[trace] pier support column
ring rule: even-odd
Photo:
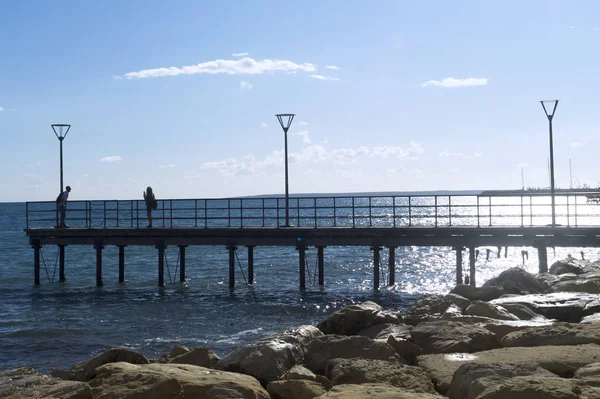
[[[125,245],[118,245],[119,251],[119,283],[123,283],[125,280],[124,274],[125,262]]]
[[[180,268],[180,283],[184,283],[186,279],[186,245],[180,245],[179,248]]]
[[[508,248],[508,246],[505,246],[504,257],[505,258],[507,258]]]
[[[66,281],[65,274],[65,245],[59,245],[59,282],[64,282]]]
[[[457,246],[459,247],[455,247],[456,255],[456,284],[463,284],[463,272],[462,265],[463,261],[462,256],[462,246]]]
[[[236,246],[234,245],[230,245],[228,246],[227,246],[229,253],[229,288],[232,289],[235,287],[235,256]]]
[[[475,249],[472,245],[469,248],[469,256],[470,276],[470,285],[475,286],[476,286],[476,280],[475,259]]]
[[[158,286],[163,288],[164,284],[164,270],[165,250],[166,246],[165,246],[164,242],[159,242],[155,245],[158,250]]]
[[[539,271],[540,273],[544,273],[548,272],[547,247],[543,244],[537,247],[538,252],[539,264]]]
[[[306,247],[303,245],[299,245],[298,244],[297,249],[299,252],[299,283],[301,291],[306,289],[306,280],[305,276],[306,272],[305,261],[305,255]]]
[[[40,283],[40,254],[41,248],[40,241],[38,240],[33,240],[32,248],[34,249],[34,285],[39,287]]]
[[[318,246],[317,248],[318,260],[318,282],[319,286],[324,286],[324,246]]]
[[[96,250],[96,286],[99,287],[103,286],[102,275],[102,252],[104,248],[102,241],[96,241],[94,245],[94,247]]]
[[[253,285],[254,281],[254,246],[247,246],[248,256],[248,283],[249,285]]]
[[[389,271],[388,286],[393,286],[395,283],[395,247],[388,247],[389,249],[389,254],[388,263]]]
[[[373,257],[374,275],[373,284],[375,290],[378,290],[380,285],[380,253],[381,247],[377,246],[370,247],[373,252]]]

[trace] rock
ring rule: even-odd
[[[410,332],[414,343],[421,347],[427,353],[475,352],[492,349],[500,347],[499,343],[494,334],[484,328],[477,325],[447,321],[434,321],[419,324]]]
[[[385,341],[391,336],[402,339],[410,339],[410,334],[411,326],[404,324],[397,324],[383,323],[381,324],[373,325],[356,333],[356,335],[365,336],[374,340],[379,339]]]
[[[449,388],[453,375],[460,366],[465,363],[488,364],[496,363],[535,367],[541,367],[562,377],[571,377],[577,369],[589,364],[597,362],[600,357],[600,346],[593,344],[570,346],[521,347],[496,349],[472,354],[464,353],[422,355],[417,358],[417,364],[429,374],[436,386],[438,392],[445,394]]]
[[[493,333],[496,337],[499,340],[508,334],[516,331],[520,331],[532,327],[543,327],[552,325],[553,321],[544,318],[537,320],[529,320],[507,321],[501,321],[499,320],[481,324],[482,326]]]
[[[459,284],[451,291],[451,294],[455,294],[471,300],[489,301],[500,297],[506,293],[503,289],[493,286],[486,286],[478,287],[469,285]]]
[[[449,314],[443,314],[442,320],[472,324],[481,323],[488,323],[493,322],[498,320],[487,317],[480,316],[466,315],[453,316]]]
[[[460,295],[453,293],[449,293],[444,297],[458,307],[463,311],[471,304],[470,300]]]
[[[89,385],[85,382],[67,381],[56,378],[52,378],[38,372],[34,369],[29,367],[22,367],[22,368],[0,371],[0,397],[6,399],[36,399],[40,398],[49,399],[92,399],[92,392]]]
[[[585,366],[577,370],[574,374],[574,378],[582,379],[589,378],[596,379],[600,379],[600,362],[596,363],[592,363]]]
[[[171,351],[160,356],[158,360],[158,362],[162,363],[166,363],[171,359],[173,358],[190,352],[190,349],[185,346],[181,345],[176,345]],[[150,360],[151,364],[154,361]]]
[[[268,384],[267,390],[273,399],[312,399],[326,393],[327,389],[317,382],[309,380],[282,380],[278,381],[273,381]]]
[[[600,312],[600,295],[579,293],[551,293],[540,295],[525,295],[517,297],[501,298],[491,301],[491,303],[503,306],[510,303],[517,303],[528,307],[533,311],[542,315],[550,319],[554,319],[565,322],[578,323],[585,314],[584,312],[589,312],[586,314],[592,314],[597,311]]]
[[[305,367],[304,366],[296,365],[282,376],[282,379],[287,380],[308,380],[317,382],[321,384],[328,392],[333,386],[332,382],[327,378],[321,375],[317,375]]]
[[[425,353],[423,349],[409,340],[401,338],[397,338],[394,336],[388,336],[387,344],[391,346],[400,357],[404,359],[410,364],[414,364],[416,357]]]
[[[272,381],[278,380],[281,376],[304,358],[308,343],[317,337],[322,336],[322,332],[313,326],[301,326],[296,329],[285,331],[249,344],[230,353],[219,361],[215,366],[216,369],[247,374],[255,377],[265,386]]]
[[[483,286],[488,287],[493,286],[502,288],[506,293],[517,294],[533,294],[542,293],[545,291],[545,287],[536,280],[534,276],[519,267],[515,267],[504,271],[498,276],[487,281]]]
[[[581,321],[580,320],[580,324],[591,324],[600,323],[600,313],[594,313],[594,314],[583,317]]]
[[[405,389],[413,392],[432,393],[436,393],[435,389],[431,380],[425,372],[417,367],[404,365],[395,361],[391,361],[353,358],[355,359],[333,359],[328,362],[326,368],[325,375],[331,380],[334,385],[349,384],[381,383]]]
[[[317,399],[397,399],[440,399],[441,397],[436,394],[410,392],[403,389],[383,384],[363,384],[359,385],[353,384],[337,385],[331,390],[323,395],[319,396]]]
[[[512,314],[516,316],[521,320],[543,319],[545,317],[537,313],[536,313],[526,306],[518,303],[505,303],[501,306]]]
[[[329,316],[329,317],[318,324],[317,328],[325,334],[352,335],[372,325],[384,323],[399,323],[398,317],[391,313],[383,310],[383,308],[374,302],[368,301],[361,304],[347,306]]]
[[[557,376],[540,367],[528,366],[522,366],[506,364],[487,364],[467,363],[460,366],[454,374],[452,379],[450,388],[447,395],[450,399],[474,399],[478,398],[480,394],[490,388],[492,388],[511,378],[521,376],[533,376],[549,378],[555,378]]]
[[[500,342],[505,347],[522,347],[541,346],[556,345],[560,346],[590,344],[600,344],[600,324],[580,324],[556,323],[549,326],[528,328],[510,333],[503,337]]]
[[[464,315],[470,315],[481,316],[499,320],[520,320],[517,316],[511,314],[504,308],[498,305],[490,304],[486,302],[480,301],[473,301],[469,307],[465,310]]]
[[[175,357],[168,361],[170,363],[185,364],[190,364],[210,368],[214,368],[220,359],[213,351],[205,347],[198,347],[191,351]]]
[[[210,369],[198,366],[183,364],[163,364],[157,363],[145,365],[137,365],[122,362],[107,364],[98,368],[96,377],[90,381],[95,399],[140,398],[152,398],[169,399],[173,398],[194,399],[256,398],[269,399],[269,394],[254,377],[246,375]]]
[[[372,340],[366,337],[359,336],[326,335],[315,339],[308,345],[304,361],[304,365],[317,374],[323,374],[328,361],[335,358],[363,358],[368,359],[391,360],[399,359],[393,348],[386,343]]]
[[[556,377],[516,377],[509,379],[499,381],[493,386],[488,387],[476,398],[481,399],[519,398],[536,399],[580,399],[581,390],[570,380]]]
[[[583,266],[579,264],[578,260],[571,258],[569,259],[556,261],[554,264],[552,264],[549,270],[549,273],[555,275],[560,275],[568,273],[572,273],[578,275],[584,272]]]
[[[69,379],[77,381],[88,381],[95,377],[95,369],[100,366],[108,363],[119,362],[126,362],[132,364],[150,364],[147,358],[137,352],[123,348],[111,348],[89,359],[74,365],[69,372],[70,377]]]
[[[549,292],[578,292],[594,294],[600,294],[600,280],[596,279],[589,280],[585,279],[576,279],[578,280],[573,280],[561,282],[556,283],[550,287]]]
[[[419,323],[424,321],[440,319],[442,315],[449,307],[454,306],[453,303],[441,295],[424,295],[420,297],[410,309],[403,313],[402,318],[403,322],[410,325],[416,325]]]

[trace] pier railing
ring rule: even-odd
[[[369,227],[521,227],[545,226],[551,223],[551,200],[549,196],[532,194],[516,196],[439,195],[422,196],[307,196],[291,197],[289,203],[290,227],[344,227],[348,228]],[[206,228],[227,227],[238,228],[253,227],[276,228],[285,227],[285,199],[280,197],[203,199],[158,199],[158,209],[152,211],[153,226],[161,228]],[[96,200],[92,201],[68,201],[67,223],[70,227],[87,228],[142,228],[147,226],[146,208],[143,200]],[[600,204],[583,194],[556,194],[556,219],[558,224],[571,227],[600,226]],[[50,228],[57,225],[58,217],[56,202],[26,202],[26,228]]]

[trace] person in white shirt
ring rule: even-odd
[[[67,186],[64,192],[61,193],[60,200],[58,204],[58,207],[60,215],[60,222],[59,227],[64,228],[68,228],[68,227],[65,223],[66,214],[67,208],[67,202],[69,194],[71,190],[71,186]]]

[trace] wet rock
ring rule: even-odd
[[[407,339],[399,338],[394,337],[396,336],[389,336],[387,342],[395,351],[400,357],[404,359],[410,364],[414,364],[416,357],[425,353],[423,349],[414,343]]]
[[[441,397],[436,394],[411,392],[401,388],[399,388],[384,384],[362,384],[360,385],[354,384],[337,385],[331,390],[325,394],[318,397],[318,399],[363,399],[367,398],[372,399],[440,399]]]
[[[322,336],[322,332],[313,326],[300,326],[300,327],[271,336],[249,344],[230,353],[219,361],[215,366],[216,369],[247,374],[256,377],[265,387],[269,382],[277,380],[286,372],[303,359],[308,343],[317,337]]]
[[[481,301],[473,301],[471,305],[465,310],[464,315],[470,315],[486,317],[499,320],[520,320],[517,316],[511,314],[504,308],[502,306],[496,305]]]
[[[449,293],[444,297],[458,307],[463,311],[471,304],[471,300],[468,299],[460,295],[453,293]]]
[[[568,259],[556,261],[554,264],[552,264],[549,270],[549,273],[555,275],[560,275],[568,273],[572,273],[578,275],[584,272],[584,265],[580,263],[580,262],[573,258],[568,258]]]
[[[69,371],[69,378],[67,379],[78,381],[88,381],[95,377],[95,369],[100,366],[108,363],[125,362],[132,364],[149,364],[149,360],[144,356],[134,351],[123,348],[112,348],[98,354],[92,358],[76,364]]]
[[[562,377],[571,377],[577,369],[589,364],[597,362],[600,357],[600,346],[593,344],[588,345],[568,346],[518,347],[497,349],[470,354],[466,353],[438,354],[422,355],[417,358],[417,364],[427,372],[434,382],[438,391],[445,394],[449,388],[453,375],[460,366],[466,363],[487,364],[509,364],[534,367],[541,367]]]
[[[404,365],[395,361],[391,361],[367,359],[332,359],[327,364],[325,375],[331,380],[334,385],[349,384],[381,383],[405,389],[413,392],[434,393],[436,392],[432,382],[428,375],[418,367]]]
[[[399,357],[391,346],[384,342],[371,340],[370,338],[359,336],[326,335],[317,338],[309,343],[304,360],[304,365],[317,374],[324,374],[325,368],[328,361],[335,358],[359,358],[385,360],[398,360]]]
[[[455,294],[471,300],[489,301],[500,297],[506,293],[503,289],[493,286],[486,286],[478,287],[469,285],[459,284],[450,293]]]
[[[556,323],[548,326],[528,328],[508,334],[502,338],[501,343],[503,347],[524,347],[553,345],[564,346],[569,345],[596,344],[600,344],[600,324],[580,324]]]
[[[501,306],[512,314],[516,316],[521,320],[525,320],[542,319],[545,317],[533,311],[526,306],[518,303],[505,303]]]
[[[381,306],[373,302],[368,301],[361,304],[347,306],[332,314],[326,319],[319,323],[317,327],[325,334],[352,335],[364,329],[376,324],[387,323],[397,324],[399,321],[397,316],[391,312],[383,310]]]
[[[447,321],[434,321],[421,323],[414,328],[411,332],[413,342],[422,348],[427,353],[475,352],[492,349],[500,347],[498,340],[490,331],[478,325]]]
[[[198,347],[193,350],[178,356],[172,358],[168,363],[185,364],[190,364],[198,366],[210,368],[214,368],[221,358],[208,348],[204,347]]]
[[[581,321],[580,320],[580,324],[591,324],[600,323],[600,313],[594,313],[594,314],[583,317]]]
[[[591,280],[583,279],[574,280],[559,282],[553,285],[549,288],[549,292],[578,292],[594,294],[600,294],[600,280],[596,279]]]
[[[515,267],[504,271],[498,276],[487,281],[482,287],[501,287],[506,293],[523,295],[521,294],[536,294],[545,292],[545,287],[536,280],[533,275],[527,272],[523,269],[519,267]]]
[[[552,325],[554,322],[548,319],[542,318],[543,319],[529,320],[505,321],[496,320],[488,323],[480,324],[485,328],[493,333],[496,337],[499,340],[508,334],[516,331],[520,331],[528,328],[535,327],[543,327]]]
[[[355,335],[365,336],[374,340],[380,339],[381,340],[387,341],[388,337],[393,336],[400,339],[402,338],[406,339],[410,338],[410,331],[413,327],[405,324],[396,324],[384,323],[382,324],[377,324],[360,331]]]
[[[403,322],[410,325],[416,325],[421,322],[431,320],[435,320],[440,319],[442,315],[449,307],[454,306],[453,303],[441,295],[433,295],[424,295],[420,297],[410,309],[403,313],[402,318]]]
[[[321,375],[317,375],[307,368],[300,365],[296,365],[282,376],[282,380],[306,380],[318,382],[320,384],[327,390],[331,389],[333,385],[331,381],[327,378]]]
[[[323,385],[315,381],[307,380],[281,380],[277,381],[273,381],[268,384],[267,389],[272,399],[312,399],[320,396],[326,393],[327,391]]]
[[[199,399],[251,398],[270,399],[269,394],[254,377],[247,375],[215,370],[187,364],[165,364],[157,363],[145,365],[135,365],[121,362],[107,364],[98,368],[96,377],[90,381],[95,399],[140,398],[182,399],[195,398]]]
[[[67,381],[57,378],[53,378],[43,374],[39,373],[34,369],[29,367],[22,367],[22,368],[0,371],[0,397],[6,399],[36,399],[40,398],[49,399],[92,399],[92,392],[89,385],[85,382]]]

